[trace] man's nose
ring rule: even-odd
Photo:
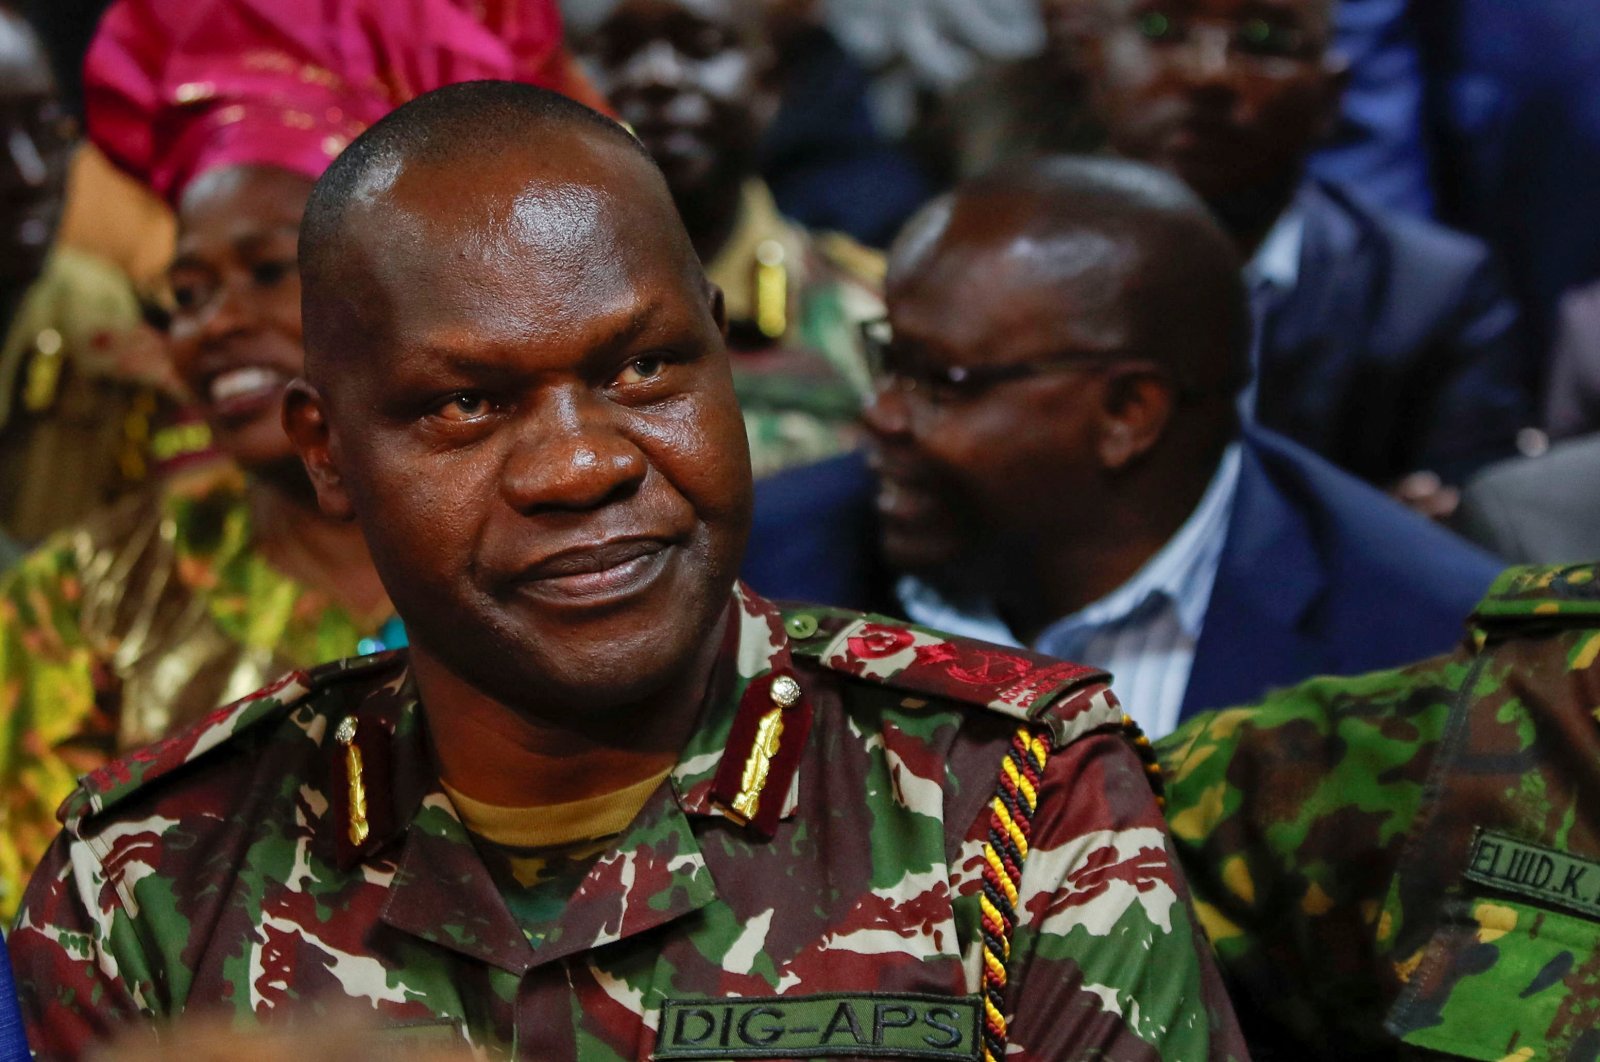
[[[874,392],[863,410],[862,419],[869,432],[873,435],[881,438],[910,435],[913,424],[912,399],[898,380],[893,377],[884,377],[875,382]]]
[[[594,510],[637,489],[648,471],[648,462],[641,448],[621,430],[609,403],[576,387],[546,397],[528,410],[503,470],[502,489],[507,502],[519,512]]]
[[[1234,58],[1232,50],[1232,32],[1228,27],[1199,23],[1190,27],[1188,39],[1178,49],[1183,67],[1188,76],[1197,83],[1213,83],[1230,78],[1234,72]]]
[[[684,81],[685,64],[683,56],[667,40],[657,39],[648,42],[626,61],[620,71],[619,81],[623,84],[638,87],[649,87],[675,89]]]
[[[32,188],[42,188],[49,179],[49,167],[33,136],[25,128],[15,127],[10,129],[6,137],[6,158],[12,171],[22,185]]]

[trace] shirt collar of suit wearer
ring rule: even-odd
[[[1227,448],[1218,468],[1196,508],[1171,539],[1128,580],[1108,594],[1048,626],[1033,643],[1043,653],[1067,641],[1077,641],[1083,631],[1106,629],[1141,621],[1157,603],[1169,602],[1188,637],[1198,640],[1220,563],[1241,470],[1241,443],[1235,442]],[[951,633],[1014,646],[1021,644],[989,601],[956,602],[925,582],[907,574],[897,582],[897,594],[909,617],[915,622]]]
[[[1277,219],[1243,270],[1248,289],[1255,293],[1265,286],[1283,294],[1294,289],[1298,282],[1302,252],[1305,237],[1306,217],[1300,198],[1296,197]]]

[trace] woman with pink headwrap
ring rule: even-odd
[[[53,811],[82,775],[121,751],[151,741],[292,668],[403,643],[404,636],[356,529],[322,516],[279,420],[282,391],[302,368],[297,243],[299,219],[315,179],[351,139],[398,104],[445,84],[487,77],[531,81],[598,104],[564,51],[555,0],[120,0],[107,12],[87,59],[85,77],[89,136],[110,158],[174,205],[180,227],[171,275],[173,364],[232,464],[174,480],[46,543],[0,583],[0,916],[10,920],[27,876],[56,831]]]

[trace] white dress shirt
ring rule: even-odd
[[[1129,715],[1154,739],[1175,729],[1224,547],[1240,472],[1240,443],[1230,444],[1199,504],[1171,539],[1127,581],[1107,595],[1047,627],[1032,644],[1035,651],[1108,670],[1113,676],[1112,687]],[[896,590],[908,617],[917,623],[954,634],[1012,646],[1021,645],[991,604],[958,605],[915,576],[902,576]]]

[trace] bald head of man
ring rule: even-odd
[[[301,242],[307,376],[291,392],[284,416],[326,512],[360,522],[383,581],[412,638],[412,663],[431,715],[455,704],[496,703],[548,726],[649,731],[629,709],[700,695],[747,533],[751,495],[748,455],[727,361],[721,295],[706,281],[658,169],[624,129],[575,103],[531,86],[479,81],[440,90],[401,108],[355,142],[321,180],[307,207]]]
[[[881,488],[878,502],[889,563],[955,590],[977,592],[1009,604],[1013,629],[1024,638],[1121,584],[1179,528],[1200,499],[1238,425],[1234,402],[1248,372],[1249,314],[1235,249],[1201,202],[1175,178],[1141,165],[1111,159],[1041,160],[967,182],[914,217],[892,251],[887,285],[888,327],[879,344],[881,387],[866,416]]]

